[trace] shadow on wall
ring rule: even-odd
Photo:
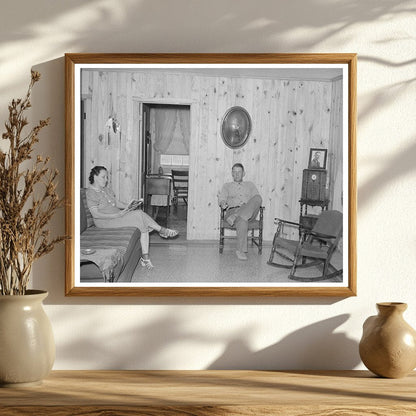
[[[379,170],[365,183],[358,188],[358,197],[361,206],[365,206],[375,198],[377,194],[381,192],[393,182],[397,181],[406,175],[416,170],[416,136],[413,144],[397,153],[388,159],[381,162]]]
[[[387,88],[383,87],[371,92],[371,97],[367,100],[366,104],[361,106],[358,116],[358,126],[370,119],[372,114],[374,114],[376,108],[377,112],[378,112],[391,105],[393,96],[396,101],[404,94],[409,92],[409,88],[412,88],[412,84],[416,83],[416,77],[393,84],[389,84]],[[358,56],[358,62],[367,61],[373,63],[377,63],[377,58],[362,57]],[[398,65],[391,61],[385,64],[391,68],[393,68]],[[409,69],[413,63],[403,63],[403,66],[409,65]]]
[[[229,369],[274,369],[278,370],[299,369],[308,370],[351,369],[360,363],[357,342],[349,338],[343,333],[335,333],[336,328],[348,320],[350,315],[343,314],[313,324],[295,331],[275,344],[258,351],[252,351],[245,339],[236,339],[230,342],[220,357],[207,368],[212,370]]]
[[[143,317],[138,313],[135,317],[137,324],[133,328],[130,323],[133,318],[129,308],[124,308],[111,315],[106,314],[107,318],[104,328],[101,314],[89,313],[89,319],[78,319],[83,313],[82,307],[74,312],[72,308],[70,314],[65,311],[58,311],[55,315],[61,329],[72,334],[71,342],[65,342],[65,336],[56,336],[57,356],[62,366],[77,364],[80,369],[116,369],[121,370],[166,368],[170,367],[172,362],[176,363],[171,351],[187,343],[195,343],[209,345],[216,340],[212,335],[182,327],[181,320],[169,313],[164,314],[156,318]],[[107,328],[116,328],[110,338],[108,335]],[[127,319],[120,318],[124,312]],[[195,362],[201,358],[195,357]],[[141,325],[142,319],[146,322]]]
[[[279,41],[279,36],[292,33],[296,28],[319,29],[319,35],[300,39],[295,47],[304,51],[316,45],[316,43],[361,22],[372,22],[383,16],[415,11],[410,0],[378,0],[376,4],[371,1],[358,0],[338,3],[336,7],[328,9],[328,5],[318,0],[309,0],[306,6],[303,0],[284,1],[264,0],[261,7],[250,1],[241,2],[240,7],[236,7],[234,2],[190,2],[186,0],[177,0],[174,7],[166,7],[165,0],[155,0],[150,3],[127,0],[114,6],[114,2],[106,0],[91,0],[87,3],[83,0],[73,0],[69,2],[52,2],[48,0],[38,0],[34,8],[23,8],[17,3],[11,3],[2,15],[1,24],[1,38],[3,43],[16,41],[16,21],[11,17],[18,16],[20,28],[18,41],[32,40],[51,33],[55,28],[59,33],[66,32],[64,37],[50,39],[56,48],[86,48],[91,52],[93,47],[97,52],[97,45],[103,45],[102,40],[105,39],[105,49],[114,52],[132,51],[128,41],[140,39],[140,47],[155,44],[164,45],[163,52],[169,51],[169,40],[166,36],[166,31],[160,30],[168,21],[170,28],[184,28],[183,34],[189,42],[189,29],[201,34],[195,41],[201,48],[204,38],[210,51],[221,50],[243,49],[246,50],[258,50],[258,39]],[[219,32],[218,45],[213,45],[212,31]],[[292,36],[290,40],[291,48],[296,41]],[[240,38],[246,34],[248,38],[242,43]],[[290,39],[280,38],[283,44]],[[202,26],[200,22],[211,22]],[[184,18],[185,10],[188,18]],[[116,36],[110,36],[113,32]]]
[[[35,7],[23,7],[17,2],[8,4],[0,17],[0,65],[5,83],[0,83],[0,96],[4,95],[6,89],[17,86],[23,69],[42,61],[46,57],[60,56],[64,52],[163,52],[171,51],[192,52],[264,51],[259,49],[259,39],[262,39],[263,45],[270,50],[285,52],[305,52],[318,49],[320,43],[340,34],[352,26],[376,21],[384,17],[414,12],[411,0],[386,0],[370,1],[359,0],[337,3],[337,7],[330,7],[324,2],[317,0],[309,0],[306,5],[303,0],[263,0],[261,7],[250,1],[240,1],[238,8],[233,1],[190,2],[186,0],[177,0],[174,7],[166,7],[166,2],[162,0],[147,2],[132,0],[115,3],[110,0],[72,0],[68,2],[52,2],[48,0],[38,0]],[[298,30],[302,30],[308,35],[298,36]],[[174,35],[166,36],[169,31],[175,31]],[[188,36],[197,32],[200,36]],[[14,61],[19,62],[18,69]]]
[[[112,319],[110,314],[106,326],[118,328],[109,338],[98,314],[92,314],[90,320],[74,319],[74,314],[60,311],[56,313],[61,330],[75,334],[67,344],[64,336],[57,336],[57,350],[61,367],[75,362],[83,369],[139,369],[172,368],[172,366],[182,366],[181,361],[186,361],[186,365],[191,368],[196,362],[200,363],[200,352],[206,350],[206,354],[212,354],[212,345],[220,343],[226,345],[223,353],[209,365],[205,369],[298,370],[352,369],[359,364],[358,343],[341,332],[335,333],[336,329],[349,319],[350,314],[343,314],[318,322],[295,331],[275,344],[258,351],[251,350],[248,345],[252,329],[245,328],[246,337],[237,338],[228,342],[224,339],[203,330],[191,329],[178,318],[169,313],[150,320],[146,318],[144,325],[140,325],[141,317],[137,316],[137,324],[133,329],[127,320],[120,319],[122,312],[115,313]],[[182,351],[188,348],[195,350],[195,356],[183,356]],[[179,354],[177,360],[171,360],[174,354]],[[83,314],[81,307],[75,314]],[[131,314],[128,309],[124,307],[124,313]],[[199,345],[192,349],[191,345]]]

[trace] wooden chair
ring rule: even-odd
[[[171,181],[170,177],[164,176],[159,176],[154,175],[146,177],[145,184],[146,196],[145,200],[146,210],[150,207],[152,207],[152,216],[154,216],[155,209],[156,207],[158,212],[160,206],[166,207],[166,225],[167,227],[168,217],[170,212],[171,192]],[[154,200],[152,204],[152,197],[154,197]]]
[[[182,198],[186,206],[188,202],[188,192],[189,172],[184,170],[174,170],[172,169],[171,173],[172,177],[173,191],[173,204],[175,209],[177,209],[179,198]]]
[[[276,218],[277,230],[275,234],[268,264],[273,266],[287,268],[291,269],[289,279],[306,282],[326,280],[342,274],[342,269],[337,270],[331,263],[331,258],[335,251],[342,234],[343,214],[335,210],[330,210],[321,212],[314,227],[310,230],[303,228],[297,223]],[[303,277],[295,275],[297,268],[304,268],[321,265],[323,269],[322,275],[313,277]],[[299,240],[293,240],[282,237],[285,226],[296,227],[300,229],[300,236]],[[274,261],[275,253],[287,263],[278,263]]]
[[[248,226],[248,239],[251,240],[252,245],[256,245],[258,248],[258,254],[262,254],[263,234],[263,216],[264,208],[265,207],[261,206],[257,218],[249,221]],[[219,253],[222,254],[224,247],[224,239],[236,239],[236,235],[225,236],[225,230],[231,230],[236,231],[235,227],[230,225],[225,219],[225,215],[226,209],[222,209],[221,208],[220,219],[220,230],[219,249]]]

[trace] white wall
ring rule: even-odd
[[[37,85],[33,101],[34,119],[51,116],[54,124],[42,133],[40,152],[51,155],[60,172],[64,172],[64,76],[63,53],[71,52],[358,52],[358,296],[350,299],[298,298],[255,299],[153,298],[64,298],[64,248],[60,248],[38,262],[34,270],[33,286],[50,291],[45,308],[53,323],[57,347],[55,369],[203,369],[207,368],[330,369],[362,368],[357,350],[364,318],[375,313],[375,303],[379,301],[402,301],[410,303],[405,318],[416,328],[416,235],[415,218],[416,196],[416,128],[415,105],[416,90],[415,5],[413,0],[308,1],[294,0],[195,1],[75,0],[60,2],[53,0],[18,0],[3,4],[0,20],[0,120],[5,120],[8,100],[24,95],[31,67],[42,72],[42,81]],[[56,230],[62,233],[64,216],[62,211],[55,219]]]

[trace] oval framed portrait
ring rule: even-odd
[[[245,145],[249,137],[251,130],[252,125],[250,116],[248,112],[242,107],[238,106],[234,106],[227,110],[223,118],[221,128],[221,132],[222,138],[225,144],[229,147],[234,149],[239,148]]]

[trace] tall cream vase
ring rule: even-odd
[[[48,295],[47,291],[33,290],[27,290],[25,295],[6,295],[0,296],[0,387],[11,387],[30,386],[38,384],[48,375],[52,368],[55,358],[55,344],[51,324],[43,308],[43,301]]]
[[[47,226],[56,209],[63,206],[63,201],[56,192],[58,171],[49,168],[49,158],[36,154],[35,146],[39,141],[39,132],[50,123],[50,119],[41,120],[30,128],[26,113],[31,106],[31,95],[33,86],[40,80],[40,74],[32,69],[30,82],[26,95],[21,99],[15,99],[10,102],[8,108],[9,115],[0,138],[0,307],[0,386],[12,386],[39,383],[51,370],[55,357],[55,347],[51,324],[44,311],[42,301],[48,296],[46,291],[27,290],[32,265],[35,260],[51,252],[56,244],[66,239],[66,236],[51,237]]]

